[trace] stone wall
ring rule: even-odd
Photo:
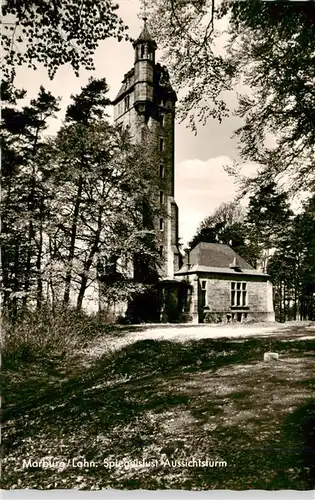
[[[237,320],[274,321],[274,316],[272,295],[273,291],[271,282],[262,277],[233,275],[214,275],[203,273],[194,274],[188,275],[188,279],[193,288],[190,307],[190,313],[193,318],[193,322],[229,322],[233,319]],[[231,282],[247,282],[247,306],[231,307]],[[206,281],[206,304],[205,309],[202,305],[202,296],[201,281]]]

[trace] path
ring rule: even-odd
[[[280,340],[286,341],[315,339],[315,322],[288,322],[284,324],[276,323],[269,324],[267,323],[261,323],[253,325],[245,325],[241,324],[231,325],[177,325],[173,324],[163,325],[145,325],[126,327],[121,327],[121,333],[117,336],[107,336],[96,341],[93,347],[86,351],[87,356],[92,358],[100,356],[107,351],[120,349],[126,345],[142,340],[150,339],[159,341],[166,340],[172,340],[176,342],[185,342],[193,340],[228,338],[239,340],[251,337],[259,337],[264,338],[269,336],[276,337]]]

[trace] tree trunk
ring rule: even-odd
[[[79,178],[78,187],[74,210],[72,225],[71,230],[71,234],[69,250],[67,262],[67,268],[65,280],[65,288],[63,302],[63,306],[67,307],[69,305],[71,285],[73,263],[75,251],[75,247],[77,232],[77,226],[79,211],[81,203],[81,198],[83,186],[83,179],[81,175]]]
[[[28,237],[27,256],[25,272],[24,291],[23,303],[23,307],[27,307],[28,295],[31,283],[31,275],[30,277],[31,269],[31,262],[32,254],[31,250],[33,237],[34,233],[33,224],[31,220],[29,223],[28,233]]]
[[[294,319],[297,320],[298,301],[297,300],[297,286],[295,281],[294,288]]]
[[[32,219],[35,206],[35,200],[36,178],[35,176],[36,172],[36,168],[33,162],[31,182],[31,187],[29,196],[28,201],[28,211],[30,218],[28,233],[28,244],[27,253],[26,272],[26,276],[24,290],[25,294],[23,300],[23,307],[26,307],[28,299],[28,293],[30,288],[31,280],[31,267],[32,253],[31,249],[32,245],[32,241],[35,235],[35,233]],[[32,158],[34,159],[36,153],[39,134],[39,127],[37,127],[33,146],[32,153]]]
[[[55,293],[53,279],[53,274],[50,265],[49,273],[48,292],[48,296],[49,294],[49,290],[50,288],[51,295],[51,299],[52,311],[54,315],[55,307]],[[52,241],[50,234],[49,237],[49,260],[50,264],[51,264],[53,260]]]
[[[88,258],[85,263],[78,296],[77,303],[77,310],[81,310],[84,296],[87,286],[88,279],[87,275],[93,263],[94,256],[98,250],[100,238],[101,231],[102,215],[103,209],[101,208],[99,212],[98,219],[97,229],[92,247],[89,254]]]
[[[285,323],[287,319],[287,315],[286,300],[286,290],[285,281],[283,284],[283,315],[284,321]]]
[[[281,280],[279,283],[279,293],[278,297],[279,305],[279,320],[281,323],[282,317],[282,299]]]
[[[88,258],[84,266],[84,268],[81,281],[80,288],[77,301],[77,308],[79,311],[82,307],[82,305],[85,293],[87,287],[88,277],[87,275],[93,263],[93,259],[97,251],[99,242],[99,232],[97,232],[98,236],[97,242],[96,239],[91,250]]]
[[[41,309],[42,305],[43,292],[42,275],[41,276],[42,268],[41,270],[42,262],[42,255],[43,237],[43,233],[42,220],[40,221],[39,234],[39,240],[37,258],[36,262],[37,278],[37,309]],[[41,213],[42,211],[42,203],[41,205]]]

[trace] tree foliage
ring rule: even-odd
[[[280,247],[290,228],[293,213],[290,207],[287,194],[279,191],[275,182],[270,182],[269,184],[260,186],[254,194],[249,199],[248,209],[245,222],[246,228],[246,233],[253,257],[253,264],[255,268],[258,264],[266,273],[268,261],[272,253]]]
[[[151,28],[165,52],[165,58],[181,96],[181,118],[189,117],[193,125],[200,119],[204,124],[209,117],[222,118],[227,110],[224,91],[233,89],[238,84],[245,85],[247,90],[239,95],[239,105],[237,113],[244,123],[236,132],[239,139],[240,151],[244,159],[260,163],[259,181],[281,180],[295,191],[305,188],[314,189],[314,171],[315,119],[314,110],[315,88],[314,84],[315,18],[315,2],[288,2],[276,1],[270,2],[257,0],[218,2],[211,0],[182,2],[178,0],[151,0]],[[244,186],[247,190],[252,184],[256,190],[256,184],[251,182]],[[268,146],[271,137],[275,146]],[[224,45],[226,50],[219,49]]]
[[[58,109],[58,100],[41,88],[38,98],[31,101],[30,105],[21,108],[16,104],[12,93],[8,92],[12,102],[3,109],[3,161],[2,182],[3,186],[2,213],[4,221],[2,234],[3,260],[3,292],[5,308],[13,315],[22,307],[42,308],[45,304],[68,307],[75,303],[80,310],[90,287],[99,292],[107,303],[123,300],[146,289],[145,283],[135,284],[129,265],[135,254],[146,255],[148,268],[156,269],[160,261],[155,244],[153,227],[148,222],[157,216],[155,199],[158,164],[152,152],[152,145],[133,145],[128,131],[109,123],[106,118],[107,81],[91,79],[78,95],[74,96],[67,110],[64,122],[54,137],[42,137],[48,121]],[[143,206],[144,200],[149,208],[144,217]],[[95,304],[96,293],[91,297]]]
[[[249,250],[249,247],[246,243],[246,233],[245,220],[246,210],[237,202],[232,202],[228,203],[222,203],[213,213],[213,214],[205,218],[200,224],[196,234],[188,246],[192,248],[200,242],[219,243],[228,245],[232,248],[244,258],[250,262],[253,260],[252,255]]]
[[[280,243],[276,251],[269,260],[268,265],[268,270],[274,283],[275,293],[275,308],[277,317],[282,321],[289,319],[309,319],[314,320],[315,316],[315,214],[315,199],[313,196],[309,201],[304,204],[302,212],[296,215],[293,219],[291,224],[286,226],[285,236]]]
[[[15,310],[20,299],[25,305],[30,288],[37,288],[37,296],[39,302],[42,288],[40,272],[43,240],[42,242],[43,219],[51,193],[45,184],[46,180],[49,176],[49,167],[38,160],[44,147],[43,134],[47,127],[47,120],[53,117],[59,109],[58,100],[41,86],[38,97],[30,101],[30,105],[19,108],[16,104],[16,98],[22,97],[25,93],[13,92],[7,87],[6,92],[7,102],[2,109],[2,197],[1,204],[3,225],[2,232],[3,286],[4,304],[9,305]]]
[[[230,57],[235,66],[239,65],[238,71],[242,73],[245,84],[249,85],[252,94],[240,96],[238,115],[245,119],[245,124],[237,130],[242,158],[262,163],[263,167],[259,177],[285,181],[295,190],[303,188],[314,189],[315,117],[314,109],[315,95],[315,61],[314,57],[315,45],[315,2],[263,2],[253,1],[245,9],[241,3],[235,3],[232,9],[231,26]],[[266,147],[266,140],[270,135],[274,137],[276,142],[275,147]]]
[[[60,65],[70,63],[77,76],[80,67],[90,70],[94,69],[93,56],[99,42],[110,37],[116,37],[119,41],[127,38],[126,32],[127,28],[117,14],[118,5],[109,0],[55,0],[48,2],[41,0],[22,1],[6,0],[2,6],[2,25],[3,67],[4,75],[9,78],[13,78],[17,66],[22,65],[35,69],[42,65],[47,67],[49,75],[52,79]]]
[[[215,0],[188,1],[174,0],[152,0],[149,4],[149,14],[150,28],[162,51],[165,62],[172,73],[173,86],[180,91],[180,104],[176,115],[182,119],[189,117],[192,128],[196,131],[196,120],[200,120],[204,124],[209,117],[216,118],[220,120],[229,112],[220,92],[232,89],[232,78],[237,72],[228,59],[219,54],[212,45],[215,39],[215,21],[216,17]]]

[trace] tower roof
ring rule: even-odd
[[[133,45],[135,46],[139,43],[144,42],[148,42],[155,46],[156,49],[156,43],[152,37],[148,29],[147,24],[147,17],[143,17],[144,24],[141,32],[137,39],[134,41]]]

